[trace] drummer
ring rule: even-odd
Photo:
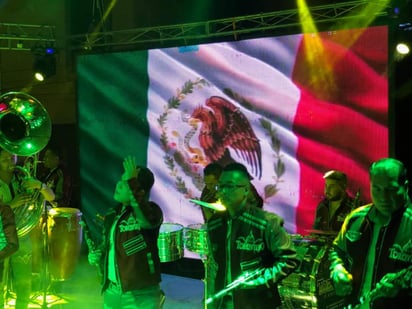
[[[43,163],[42,168],[37,170],[37,178],[47,185],[48,187],[52,189],[55,195],[55,198],[53,202],[53,207],[71,207],[72,201],[71,202],[72,192],[71,176],[67,167],[63,159],[63,149],[56,143],[50,142],[43,151]]]
[[[324,183],[324,193],[325,197],[321,200],[317,207],[313,228],[315,231],[326,232],[338,232],[345,218],[350,211],[357,206],[358,202],[347,193],[347,177],[345,173],[337,170],[330,170],[323,175]]]
[[[220,164],[216,163],[210,163],[204,168],[203,173],[204,187],[201,193],[200,200],[209,203],[213,203],[217,201],[216,192],[217,194],[216,187],[217,183],[223,168]],[[202,214],[204,222],[207,222],[214,212],[212,209],[205,207],[201,207]]]

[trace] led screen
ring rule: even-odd
[[[164,222],[176,229],[203,222],[199,207],[188,199],[198,199],[203,186],[202,173],[206,164],[213,161],[224,163],[235,161],[243,163],[254,178],[253,183],[264,200],[264,209],[278,214],[284,218],[287,231],[293,234],[307,234],[313,223],[316,206],[323,196],[323,174],[330,169],[342,170],[348,175],[350,195],[359,194],[363,202],[369,202],[368,167],[372,161],[388,155],[388,30],[386,26],[364,28],[305,35],[301,34],[180,47],[87,55],[79,56],[77,65],[78,75],[78,109],[81,181],[81,207],[86,221],[98,237],[99,222],[109,208],[116,205],[113,199],[115,185],[122,172],[122,158],[130,154],[137,156],[139,164],[146,165],[154,172],[156,181],[150,197],[163,208]]]

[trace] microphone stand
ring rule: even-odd
[[[49,251],[48,228],[48,214],[47,201],[43,200],[43,208],[41,218],[42,222],[40,228],[41,231],[42,247],[41,261],[42,263],[40,271],[40,286],[42,293],[42,304],[41,308],[48,308],[47,299],[47,294],[50,282],[49,259]],[[28,170],[32,170],[32,175],[37,175],[37,163],[39,163],[38,157],[38,153],[35,153],[33,160],[33,166]],[[38,192],[39,196],[42,193]]]
[[[50,280],[49,267],[49,261],[48,226],[48,211],[46,201],[43,201],[43,209],[40,221],[41,223],[40,227],[41,241],[42,246],[41,247],[40,270],[40,285],[41,307],[39,308],[48,308],[47,299],[47,294]],[[39,294],[36,293],[35,295],[31,297],[31,301],[37,304],[40,304],[37,300]]]

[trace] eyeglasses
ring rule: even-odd
[[[244,188],[248,185],[243,185],[227,184],[220,184],[215,187],[216,191],[222,191],[224,190],[233,191],[240,188]]]

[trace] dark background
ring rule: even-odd
[[[15,91],[26,91],[41,101],[52,117],[53,125],[51,141],[60,143],[65,150],[64,161],[70,169],[73,179],[73,207],[81,208],[80,202],[79,173],[80,168],[78,160],[77,122],[76,73],[75,67],[76,53],[72,51],[69,38],[75,35],[89,33],[98,26],[101,32],[199,22],[275,11],[296,10],[296,1],[284,0],[130,0],[119,0],[103,23],[102,18],[112,1],[105,0],[0,0],[0,21],[19,24],[50,25],[56,26],[56,45],[59,51],[57,57],[57,74],[42,84],[32,83],[32,69],[33,55],[29,52],[9,50],[6,47],[0,50],[0,92]],[[409,171],[409,178],[412,179],[412,153],[409,136],[410,132],[412,93],[412,55],[399,61],[392,58],[389,59],[388,78],[390,85],[390,122],[390,154],[405,163]],[[412,31],[403,31],[398,28],[399,23],[412,22],[412,9],[411,0],[394,0],[388,6],[388,15],[384,18],[375,19],[374,24],[388,24],[391,30],[389,50],[393,50],[395,43],[402,37],[412,42]],[[294,27],[279,29],[270,33],[254,33],[253,36],[272,35],[280,35],[288,33],[298,33],[301,29]],[[353,1],[306,0],[309,7],[320,6]],[[319,31],[327,30],[330,24],[317,25]],[[185,267],[177,263],[176,267],[183,272]],[[0,33],[5,33],[2,27]]]
[[[123,9],[134,10],[133,16],[129,18],[129,24],[136,28],[189,23],[276,11],[295,10],[296,6],[295,1],[239,0],[216,1],[162,0],[154,0],[150,1],[136,1],[129,6],[125,5]],[[390,87],[390,109],[389,113],[390,141],[389,153],[402,161],[407,165],[409,172],[409,178],[412,178],[412,153],[408,137],[409,133],[408,122],[411,117],[412,91],[412,54],[401,60],[394,59],[391,54],[389,61],[388,76]],[[387,17],[375,19],[374,24],[388,24],[390,28],[390,43],[389,50],[393,50],[396,43],[403,37],[412,43],[412,31],[406,31],[399,29],[399,24],[403,23],[412,22],[412,1],[408,0],[390,1],[387,9],[388,13]],[[96,25],[96,21],[103,13],[98,10],[93,10],[93,3],[89,3],[89,7],[85,6],[85,1],[72,1],[70,12],[71,20],[71,34],[79,34],[87,32]],[[116,20],[116,11],[103,24],[103,30],[110,31],[117,28],[127,28]],[[308,7],[329,5],[335,3],[344,3],[349,1],[319,1],[307,0]],[[273,31],[272,35],[281,35],[287,33],[297,33],[301,30],[297,28],[286,28]],[[318,26],[318,31],[325,30],[334,25],[323,24]],[[103,8],[108,2],[101,1]]]
[[[119,2],[117,7],[102,25],[101,31],[108,31],[131,28],[150,27],[198,22],[282,10],[296,10],[295,1],[268,1],[264,0],[246,1],[242,0],[216,1],[199,1],[177,0],[153,0],[148,2],[138,1],[131,2],[121,7]],[[412,61],[411,55],[401,60],[394,59],[391,54],[389,61],[388,78],[390,85],[390,108],[389,112],[390,146],[389,153],[405,163],[409,172],[409,178],[412,179],[412,152],[409,140],[409,122],[411,117],[412,91],[412,81],[411,77]],[[98,23],[108,5],[109,1],[84,1],[76,0],[68,3],[69,29],[70,35],[83,34],[91,31]],[[59,141],[70,141],[65,160],[75,176],[74,189],[74,207],[81,207],[79,200],[80,190],[78,183],[78,166],[77,129],[76,123],[68,124],[54,124],[52,139]],[[386,18],[375,19],[374,24],[388,24],[390,28],[390,45],[389,50],[393,50],[395,43],[404,37],[412,42],[412,31],[404,31],[399,29],[398,24],[412,21],[412,8],[411,1],[394,1],[388,10],[397,14],[390,13]],[[301,29],[295,28],[287,28],[273,31],[272,35],[281,35],[287,33],[297,33]],[[308,1],[309,5],[316,6],[346,1]],[[124,17],[128,24],[119,24],[116,16]],[[319,25],[319,30],[324,30],[332,25]],[[134,10],[133,14],[125,15],[127,10]],[[101,52],[109,52],[111,49],[106,49]]]

